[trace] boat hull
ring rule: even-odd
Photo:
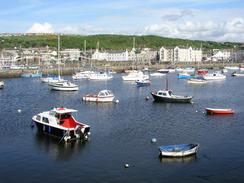
[[[190,96],[182,97],[172,98],[159,96],[156,94],[152,92],[151,94],[153,97],[155,102],[160,102],[175,103],[191,103],[192,96],[191,98]]]
[[[35,124],[39,132],[45,133],[51,135],[55,136],[59,138],[63,138],[67,132],[68,130],[69,132],[70,139],[76,139],[77,137],[75,134],[75,129],[67,129],[67,130],[54,127],[40,123],[37,121],[33,120],[33,121]],[[83,136],[81,136],[78,138],[84,138],[86,134],[87,135],[90,131],[90,127],[86,127],[84,131],[84,132]]]
[[[220,109],[206,108],[205,111],[206,109],[206,114],[211,115],[231,115],[235,113],[235,111],[231,109]]]
[[[180,144],[182,145],[177,145],[163,146],[159,147],[160,155],[166,157],[181,157],[188,156],[196,154],[199,147],[199,144]]]
[[[82,97],[82,100],[88,102],[113,102],[113,101],[115,97],[93,97],[86,96]]]
[[[78,85],[77,87],[65,87],[61,86],[63,87],[57,86],[53,86],[55,85],[51,86],[51,89],[57,91],[78,91],[79,89]]]
[[[200,79],[191,79],[187,80],[187,83],[192,84],[205,84],[208,82],[206,80]]]

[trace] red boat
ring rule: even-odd
[[[204,75],[208,74],[208,70],[204,69],[199,69],[198,71],[197,69],[197,74],[200,75]]]
[[[232,109],[224,109],[210,108],[206,108],[207,115],[208,114],[213,115],[218,114],[225,115],[229,114],[233,114],[236,112]]]

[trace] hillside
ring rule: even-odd
[[[237,47],[241,46],[241,43],[235,43],[225,42],[223,43],[208,41],[188,40],[184,39],[168,38],[157,36],[150,35],[146,36],[121,35],[90,35],[86,36],[80,35],[61,35],[61,48],[78,48],[83,49],[84,45],[84,40],[86,40],[87,46],[87,50],[96,48],[97,43],[99,40],[100,49],[104,49],[109,50],[111,49],[116,50],[132,49],[133,39],[134,36],[136,40],[136,48],[143,48],[150,47],[148,48],[158,49],[162,46],[190,46],[198,48],[202,47],[207,49],[222,48],[234,48],[235,44]],[[57,35],[20,35],[18,36],[4,36],[0,37],[1,42],[0,43],[0,48],[9,48],[20,47],[24,48],[35,47],[43,47],[48,45],[50,47],[57,47]]]

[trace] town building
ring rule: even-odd
[[[185,62],[201,62],[202,60],[202,51],[203,50],[190,47],[183,47],[178,46],[174,47],[161,47],[159,51],[159,58],[160,62],[178,63]]]

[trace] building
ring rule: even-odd
[[[178,46],[174,47],[161,47],[159,51],[159,56],[160,62],[178,63],[185,62],[201,62],[202,60],[202,51],[201,49],[197,49],[190,47],[181,47]]]
[[[213,49],[213,52],[211,57],[211,61],[229,61],[233,59],[233,50],[227,49],[220,49],[222,50],[218,49]]]
[[[105,61],[128,61],[129,59],[129,54],[127,50],[123,51],[125,50],[118,50],[117,52],[117,50],[105,52],[99,52],[99,51],[97,48],[96,50],[92,55],[92,60]]]
[[[61,51],[60,50],[61,57],[64,59],[62,60],[69,61],[79,61],[80,59],[80,49],[65,49]]]
[[[19,60],[20,59],[18,54],[17,51],[18,50],[4,49],[2,51],[1,49],[0,56],[0,69],[5,68],[3,67],[8,68],[10,68],[12,66],[18,65],[17,64]]]

